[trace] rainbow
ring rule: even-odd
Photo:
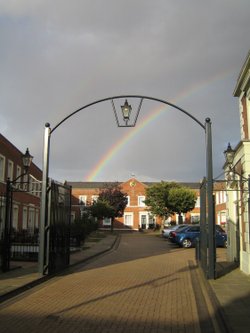
[[[110,147],[96,164],[86,178],[86,181],[94,181],[106,166],[123,147],[130,141],[141,131],[157,118],[163,113],[164,113],[169,106],[163,105],[155,109],[146,117],[135,127],[129,130],[126,134],[121,137],[121,139]],[[183,91],[177,95],[171,103],[179,102],[183,99],[189,96],[208,85],[216,81],[224,79],[228,76],[232,74],[232,70],[227,70],[212,77],[208,80],[201,82],[198,84],[190,86],[188,90]]]

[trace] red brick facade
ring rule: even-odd
[[[144,202],[146,194],[146,188],[156,183],[143,182],[143,183],[134,178],[132,178],[127,181],[119,184],[123,192],[127,194],[128,198],[128,204],[124,212],[124,216],[115,220],[114,228],[121,229],[134,229],[132,230],[147,229],[157,225],[161,226],[163,222],[159,217],[153,216],[145,205]],[[92,200],[98,196],[100,189],[104,187],[106,183],[104,182],[69,182],[68,184],[72,186],[72,208],[75,212],[76,215],[79,210],[79,203],[81,199],[86,204],[91,204]],[[185,183],[185,185],[195,190],[197,194],[197,206],[190,212],[183,216],[183,221],[187,223],[191,223],[199,220],[200,209],[199,204],[199,183]],[[110,226],[109,221],[102,221],[100,226],[104,228],[109,228]],[[173,216],[167,222],[175,222],[179,219],[177,216]]]
[[[29,170],[29,192],[23,192],[21,191],[13,193],[13,221],[12,226],[16,231],[27,230],[32,232],[39,227],[40,207],[40,184],[39,182],[42,178],[42,171],[33,163],[32,163]],[[5,211],[5,202],[6,184],[7,178],[14,180],[20,175],[24,173],[22,165],[22,157],[23,153],[19,150],[0,133],[0,231],[3,230]],[[25,176],[17,180],[17,187],[20,182],[27,182],[28,178]],[[25,188],[26,184],[22,184],[21,187]]]

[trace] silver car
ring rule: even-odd
[[[180,230],[180,229],[185,227],[189,225],[186,224],[183,224],[179,225],[175,225],[167,227],[162,230],[162,236],[165,238],[169,238],[169,235],[171,231],[176,231],[177,229]]]

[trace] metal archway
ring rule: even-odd
[[[209,237],[208,242],[209,255],[208,262],[208,278],[213,279],[215,278],[215,247],[214,243],[215,229],[213,215],[214,215],[213,206],[213,175],[212,152],[212,141],[211,122],[210,118],[205,118],[205,125],[184,109],[172,103],[165,100],[147,96],[139,95],[119,95],[117,96],[109,97],[97,100],[82,107],[76,110],[64,118],[56,125],[51,130],[49,122],[45,124],[44,142],[43,161],[42,193],[41,200],[40,229],[39,262],[39,272],[43,274],[44,273],[46,248],[45,239],[45,229],[48,228],[47,211],[48,198],[47,196],[48,186],[49,164],[50,142],[50,137],[58,127],[76,114],[85,109],[92,106],[106,101],[110,101],[127,98],[136,98],[141,99],[140,107],[144,99],[162,103],[178,110],[186,115],[194,121],[204,130],[206,139],[206,168],[207,190],[207,205],[208,209],[207,213]],[[137,120],[138,113],[135,119]],[[132,127],[128,125],[127,127]]]

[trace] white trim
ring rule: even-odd
[[[13,213],[12,211],[13,216],[12,221],[12,227],[16,230],[18,230],[18,221],[19,209],[18,205],[14,205],[13,208]]]
[[[145,216],[146,218],[145,228],[148,229],[149,225],[149,212],[145,211],[140,211],[139,214],[139,227],[142,228],[142,216]]]
[[[85,206],[87,203],[87,195],[79,195],[79,204],[81,204],[81,201]]]
[[[103,223],[103,226],[111,226],[111,218],[104,218],[103,221],[102,225]]]
[[[138,202],[137,200],[138,204],[138,207],[145,207],[146,206],[144,202],[142,201],[145,201],[145,195],[142,195],[138,196]]]
[[[0,181],[4,182],[5,178],[5,159],[6,161],[5,155],[4,157],[1,153],[0,155],[0,167],[1,165],[0,172]]]
[[[134,213],[132,212],[124,212],[124,226],[133,227],[134,225]],[[131,219],[128,225],[126,222],[126,217],[129,217],[127,216],[131,217]]]
[[[10,178],[8,179],[13,180],[14,166],[14,164],[12,160],[8,159],[7,168],[7,178]]]
[[[28,208],[25,206],[23,206],[22,219],[22,229],[26,229],[24,230],[28,229]]]

